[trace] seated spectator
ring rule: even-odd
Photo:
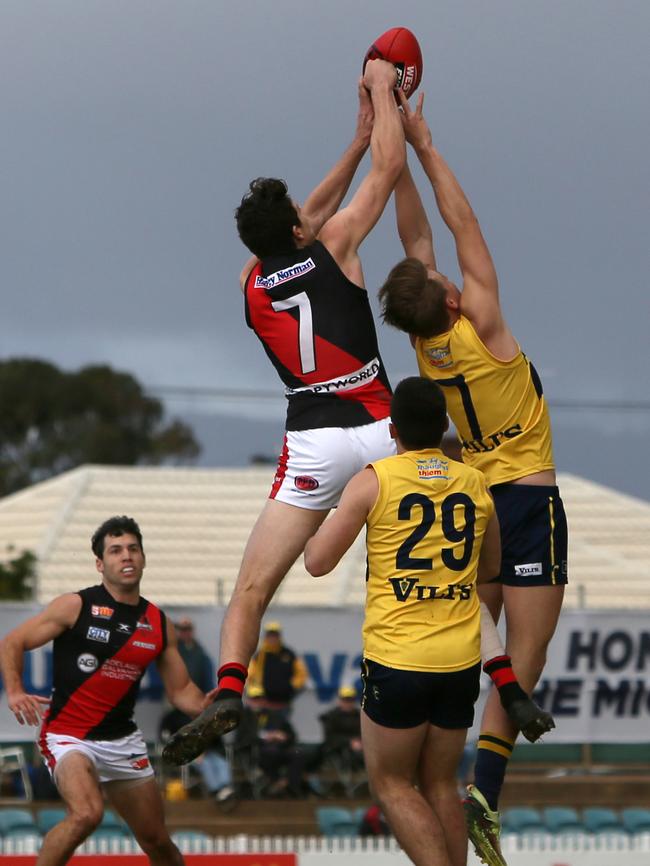
[[[342,757],[351,769],[361,769],[364,765],[360,727],[360,711],[356,689],[352,686],[344,685],[339,689],[336,706],[318,717],[323,727],[323,759],[335,753]]]
[[[211,748],[193,762],[200,774],[206,790],[220,805],[229,806],[234,804],[235,791],[232,785],[232,776],[230,766],[226,758],[223,743],[216,739]],[[178,650],[187,668],[191,680],[206,693],[214,689],[213,662],[195,636],[194,623],[188,618],[183,618],[175,624],[178,641]],[[171,709],[162,718],[159,731],[160,739],[164,742],[180,728],[190,721],[190,717],[176,709]]]
[[[362,815],[359,827],[359,835],[364,837],[373,836],[390,836],[391,832],[385,817],[379,806],[373,803]]]
[[[175,624],[178,641],[178,650],[186,666],[191,680],[207,694],[214,687],[214,665],[212,660],[198,640],[196,639],[194,625],[191,619],[184,617]]]
[[[34,749],[32,760],[28,767],[28,772],[32,790],[32,796],[35,801],[52,801],[61,799],[59,792],[50,774],[37,749]],[[25,794],[21,783],[19,797]]]
[[[268,708],[283,712],[288,719],[290,715],[294,698],[303,690],[308,677],[306,666],[300,657],[289,647],[283,643],[281,625],[277,622],[268,622],[265,628],[262,643],[250,663],[248,674],[248,688],[254,687],[263,689],[265,703]]]
[[[257,755],[259,766],[266,776],[268,781],[265,793],[271,796],[287,795],[297,797],[302,796],[305,757],[303,753],[296,743],[296,734],[283,709],[271,708],[264,692],[258,685],[249,686],[247,690],[248,705],[254,711],[257,722]]]
[[[226,757],[221,737],[213,742],[211,748],[198,757],[191,765],[197,769],[207,792],[221,805],[234,805],[235,796],[230,765]],[[188,717],[173,708],[163,716],[159,729],[159,738],[163,743],[188,721]]]

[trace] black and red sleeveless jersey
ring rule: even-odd
[[[254,330],[285,386],[285,393],[288,399],[287,430],[358,426],[389,417],[391,390],[379,351],[375,326],[366,290],[349,281],[323,244],[317,241],[311,245],[258,262],[246,280],[244,292],[247,324]]]
[[[115,600],[102,584],[79,591],[83,605],[75,625],[53,641],[53,690],[51,704],[43,724],[41,736],[50,733],[71,735],[80,739],[105,740],[119,739],[137,729],[132,714],[141,679],[147,667],[166,648],[166,632],[165,615],[160,609],[141,597],[137,605],[124,604]]]

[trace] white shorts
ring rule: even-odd
[[[301,431],[286,431],[283,450],[280,456],[270,498],[306,509],[323,510],[335,507],[347,482],[370,462],[395,454],[395,443],[389,432],[390,418],[368,424],[349,428],[323,428]]]
[[[141,731],[137,730],[127,736],[114,740],[82,740],[70,735],[48,733],[39,739],[39,748],[52,777],[56,782],[56,770],[65,757],[73,752],[80,752],[90,759],[96,769],[100,783],[119,781],[145,780],[154,775],[148,756],[145,743]]]

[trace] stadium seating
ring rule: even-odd
[[[584,808],[582,815],[584,828],[591,833],[608,832],[613,831],[624,832],[624,828],[620,818],[613,809],[592,807]]]
[[[189,830],[178,830],[173,833],[174,840],[188,841],[203,841],[213,839],[210,835],[200,831],[193,830],[187,829]]]
[[[61,808],[46,808],[40,810],[36,817],[36,824],[40,832],[44,835],[57,824],[64,819],[67,813],[65,809]]]
[[[214,842],[213,837],[203,832],[192,830],[176,830],[172,835],[172,839],[183,853],[192,853],[201,854],[212,853],[214,849]]]
[[[82,466],[0,500],[0,535],[16,549],[39,550],[38,601],[47,602],[60,593],[76,589],[87,581],[88,562],[81,556],[95,527],[112,513],[124,513],[125,502],[146,530],[148,563],[147,590],[161,604],[224,604],[232,592],[245,542],[270,488],[275,467],[252,467],[237,469],[213,469],[170,467],[122,467]],[[569,557],[571,564],[571,580],[566,589],[564,607],[650,607],[650,507],[648,503],[563,472],[558,479],[571,525]],[[364,599],[365,554],[362,534],[328,580],[314,582],[299,559],[276,594],[276,602],[285,605],[361,605]],[[627,588],[624,594],[611,593],[611,573]],[[188,542],[180,554],[174,542],[175,531],[182,531]],[[178,574],[191,568],[192,583],[178,582]]]
[[[114,829],[119,831],[124,829],[126,825],[124,821],[111,809],[105,809],[100,826],[103,829]]]
[[[102,827],[101,825],[92,833],[91,838],[96,841],[104,839],[111,841],[130,837],[130,832],[125,828],[121,828],[116,826],[106,827]]]
[[[543,809],[544,823],[549,831],[553,833],[578,832],[584,832],[584,828],[577,810],[569,807],[547,807]]]
[[[40,841],[42,836],[36,828],[13,828],[4,834],[3,837],[6,840],[19,840],[34,839]]]
[[[545,832],[547,829],[541,814],[538,809],[527,807],[513,807],[503,811],[502,818],[502,827],[504,831],[519,833],[534,831]]]
[[[6,837],[15,830],[26,830],[35,833],[39,832],[31,812],[25,809],[4,808],[0,810],[0,834]]]
[[[324,836],[335,837],[353,836],[358,835],[359,822],[352,811],[348,809],[337,807],[320,807],[315,810],[320,830]]]
[[[624,808],[621,812],[621,818],[624,829],[629,833],[633,834],[640,833],[650,833],[650,809],[637,807]]]

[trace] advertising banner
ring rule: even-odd
[[[553,713],[558,727],[545,738],[545,742],[647,742],[650,729],[650,618],[645,611],[609,611],[567,610],[563,614],[549,649],[547,664],[535,694],[539,703]],[[299,608],[274,607],[268,618],[281,621],[284,642],[304,658],[311,678],[306,689],[296,700],[292,720],[302,741],[317,741],[322,737],[318,717],[334,703],[340,685],[359,685],[362,613],[361,609]],[[166,708],[160,679],[153,665],[144,677],[135,715],[147,739],[155,741],[159,721]],[[197,637],[217,666],[218,640],[223,609],[167,608],[172,621],[186,615],[194,620]],[[52,680],[52,656],[51,645],[27,654],[25,661],[24,680],[28,691],[49,696]],[[4,688],[0,693],[0,741],[34,740],[34,730],[19,726],[8,708]],[[2,635],[39,609],[28,604],[5,604],[0,607],[0,631]],[[477,716],[490,683],[485,676]]]

